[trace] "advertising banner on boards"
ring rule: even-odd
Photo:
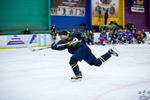
[[[19,47],[25,47],[29,44],[33,46],[45,46],[50,45],[53,41],[50,35],[48,34],[32,34],[30,35],[9,35],[1,36],[0,39],[0,48],[4,48]]]

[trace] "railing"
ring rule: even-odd
[[[81,30],[88,29],[88,26],[56,26],[56,29],[59,30],[66,30],[64,29],[70,30],[74,30],[72,29],[79,30],[77,29]]]
[[[24,30],[18,30],[14,31],[9,31],[1,32],[1,35],[22,35]],[[31,32],[31,34],[50,34],[51,32],[51,30],[37,30],[39,31],[30,30]]]
[[[116,25],[99,25],[99,30],[103,31],[104,30],[110,30],[108,31],[113,30],[117,29],[117,26]]]
[[[89,26],[56,26],[56,31],[59,31],[57,32],[65,30],[72,31],[79,30],[80,31],[84,31],[89,28],[87,27]],[[23,34],[23,31],[25,30],[10,30],[8,31],[1,31],[1,35],[19,35]],[[33,29],[30,30],[32,34],[50,34],[51,32],[51,30],[31,30]]]

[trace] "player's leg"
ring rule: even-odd
[[[111,56],[111,54],[109,54],[108,52],[98,58],[94,59],[94,57],[93,58],[93,59],[90,63],[90,65],[100,66],[103,62],[107,61]],[[91,56],[91,57],[95,55],[92,54],[92,52],[89,57]],[[92,58],[88,58],[90,59]]]
[[[111,49],[109,49],[108,52],[107,52],[103,55],[98,58],[95,57],[92,53],[93,52],[89,52],[89,53],[85,58],[84,60],[91,65],[99,66],[104,62],[108,60],[111,56],[112,55],[118,56],[118,53]]]
[[[76,77],[81,77],[82,79],[82,75],[80,70],[79,69],[79,64],[78,66],[77,62],[83,60],[90,50],[86,45],[84,45],[76,51],[75,52],[72,56],[69,63],[70,63],[70,67],[71,66],[74,73]]]
[[[77,60],[72,57],[71,58],[69,63],[72,68],[73,72],[74,72],[75,76],[78,76],[80,72],[78,64],[77,65],[78,60]]]
[[[71,77],[71,79],[78,79],[82,78],[82,74],[77,63],[79,61],[77,60],[72,57],[71,58],[69,63],[72,68],[73,71],[75,75],[75,77]]]

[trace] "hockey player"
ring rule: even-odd
[[[105,43],[108,42],[108,37],[106,31],[104,29],[103,33],[101,33],[99,38],[98,39],[99,42],[97,42],[101,44],[102,45],[106,45],[104,43],[105,41]]]
[[[60,32],[59,35],[61,40],[56,43],[53,43],[51,46],[52,49],[55,50],[61,50],[68,49],[68,52],[72,54],[71,59],[70,57],[70,61],[69,63],[72,68],[73,71],[75,75],[75,77],[71,77],[71,79],[80,79],[82,78],[82,74],[80,70],[78,65],[78,61],[82,61],[83,60],[89,64],[92,65],[99,66],[104,62],[108,60],[111,56],[112,55],[118,56],[118,52],[117,54],[114,50],[110,49],[103,55],[98,58],[95,57],[88,46],[85,43],[84,37],[82,37],[80,33],[75,33],[73,32],[69,33],[66,31],[62,31],[64,32]]]
[[[135,36],[135,39],[138,44],[144,43],[144,41],[142,37],[142,32],[140,31],[138,31]]]
[[[124,34],[122,30],[123,29],[120,29],[117,34],[118,34],[118,41],[119,43],[123,43],[122,38],[123,38],[123,34]]]
[[[127,30],[126,34],[127,34],[129,44],[133,44],[133,40],[134,36],[133,38],[133,33],[128,30]]]
[[[110,45],[112,42],[112,44],[116,44],[117,42],[117,40],[116,40],[118,36],[117,33],[118,32],[113,32],[112,30],[109,34],[109,39],[110,37],[109,41]],[[116,29],[115,31],[117,31]]]
[[[143,41],[144,40],[148,39],[147,38],[147,36],[144,29],[142,29],[142,33],[141,33]]]
[[[125,28],[122,35],[122,43],[127,43],[128,38],[127,34],[127,30]]]
[[[90,42],[93,46],[94,42],[93,44],[94,39],[93,35],[94,37],[94,35],[92,31],[93,30],[87,30],[86,34],[87,38],[87,44],[91,45],[90,44]]]

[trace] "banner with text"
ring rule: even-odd
[[[131,9],[132,12],[144,12],[144,0],[132,0],[132,4]]]

